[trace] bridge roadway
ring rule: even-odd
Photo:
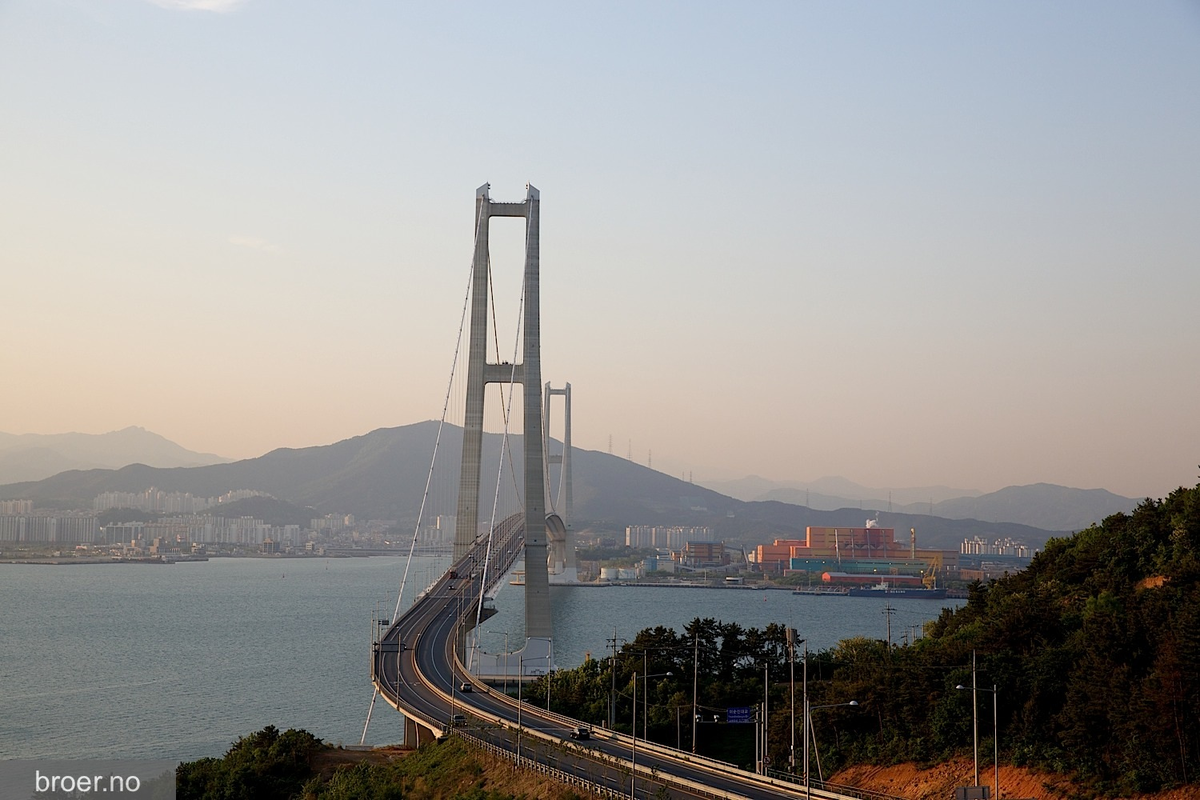
[[[530,759],[603,788],[606,795],[630,796],[631,776],[636,773],[635,797],[650,797],[663,785],[672,798],[794,798],[807,796],[803,787],[741,770],[735,766],[607,730],[593,728],[591,740],[574,741],[569,734],[584,723],[518,701],[473,679],[459,659],[461,632],[474,624],[485,544],[479,543],[427,590],[410,609],[393,622],[373,649],[373,682],[387,702],[409,717],[409,729],[421,742],[454,730],[521,759]],[[494,540],[490,574],[504,576],[521,553],[524,520],[515,515],[499,525]],[[810,796],[830,800],[848,800],[848,796],[813,788]],[[453,725],[454,715],[463,715],[460,725]],[[460,690],[464,682],[472,687],[467,693]]]

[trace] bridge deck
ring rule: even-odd
[[[569,771],[576,779],[588,782],[598,794],[628,794],[632,783],[637,785],[635,795],[646,797],[664,789],[669,797],[714,798],[793,798],[807,796],[836,800],[852,796],[815,788],[808,792],[803,787],[741,770],[736,767],[611,731],[595,730],[592,740],[576,743],[569,736],[582,722],[538,709],[495,691],[469,673],[463,663],[461,637],[473,623],[484,579],[481,568],[487,544],[479,541],[451,568],[459,577],[450,579],[450,570],[424,592],[412,606],[396,619],[373,648],[373,683],[388,703],[406,715],[418,743],[430,737],[459,732],[509,753],[522,764],[531,759],[545,767]],[[522,552],[524,516],[514,515],[496,527],[486,584],[490,590],[502,579]]]

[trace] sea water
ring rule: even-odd
[[[371,698],[370,649],[372,617],[392,615],[406,560],[383,557],[328,559],[241,558],[169,565],[116,564],[57,566],[0,564],[0,758],[165,758],[186,760],[222,754],[237,737],[268,726],[306,729],[327,742],[358,744]],[[895,642],[958,601],[894,601],[889,615],[882,599],[807,596],[768,590],[626,587],[551,587],[556,667],[576,667],[586,656],[603,657],[611,637],[631,641],[640,629],[661,625],[679,630],[697,616],[761,628],[772,622],[795,627],[814,651],[851,636],[885,639],[888,616]],[[503,581],[493,595],[498,614],[484,625],[479,641],[486,650],[518,649],[523,625],[523,589]],[[381,701],[376,704],[366,741],[369,745],[400,741],[401,716]],[[415,558],[405,586],[405,604],[447,567],[447,559]]]

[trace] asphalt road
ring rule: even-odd
[[[668,748],[596,728],[591,739],[576,742],[569,735],[581,723],[517,701],[487,687],[462,670],[454,651],[459,620],[475,620],[485,546],[481,542],[451,568],[459,577],[446,573],[384,633],[375,649],[375,685],[391,703],[435,731],[456,729],[496,747],[630,796],[633,762],[637,764],[636,797],[652,796],[665,786],[670,798],[803,798],[803,789]],[[523,520],[516,516],[502,522],[493,543],[490,574],[504,576],[521,552]],[[836,799],[842,796],[812,789],[812,797]],[[463,682],[472,686],[472,691],[461,692]],[[463,715],[460,725],[453,725],[455,715]]]

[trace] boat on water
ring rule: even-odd
[[[842,596],[848,595],[849,591],[849,587],[827,586],[815,586],[796,589],[791,594],[796,595]]]
[[[932,588],[904,586],[894,586],[885,581],[866,587],[850,587],[847,594],[853,597],[877,597],[900,598],[929,599],[945,599],[947,595],[947,590],[943,588]]]

